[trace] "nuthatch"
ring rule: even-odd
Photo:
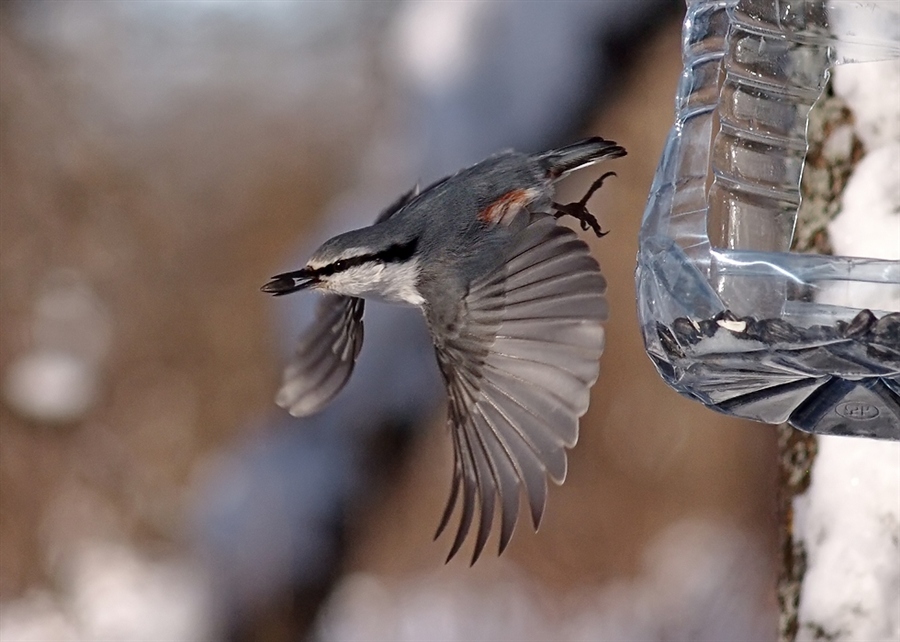
[[[557,224],[558,217],[570,214],[602,236],[597,220],[586,210],[586,202],[611,171],[598,179],[580,202],[561,205],[551,201],[555,183],[569,173],[593,163],[625,155],[625,150],[611,141],[593,138],[533,156],[507,150],[424,188],[405,193],[368,227],[341,234],[322,244],[303,269],[274,276],[261,290],[279,296],[307,288],[326,292],[313,325],[300,340],[293,360],[288,366],[276,402],[295,416],[307,416],[323,408],[347,382],[362,344],[364,298],[419,306],[429,327],[449,398],[449,428],[454,446],[454,482],[436,535],[446,528],[461,492],[463,513],[447,560],[456,554],[472,526],[477,501],[481,513],[472,562],[478,559],[490,532],[497,498],[501,505],[500,553],[508,546],[518,515],[520,485],[525,487],[534,528],[538,528],[546,501],[546,477],[562,484],[567,471],[566,449],[576,445],[579,419],[588,409],[590,388],[597,379],[604,342],[603,321],[607,318],[606,282],[588,248],[571,229]]]

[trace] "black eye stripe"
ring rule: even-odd
[[[398,262],[408,260],[414,254],[418,244],[417,237],[406,243],[395,244],[379,252],[361,255],[338,260],[313,271],[315,276],[327,276],[373,261],[380,261],[386,263]]]

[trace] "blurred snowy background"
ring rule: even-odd
[[[672,100],[679,74],[681,4],[674,0],[582,2],[421,2],[5,2],[0,5],[0,633],[1,640],[166,640],[773,639],[775,632],[775,437],[772,429],[716,415],[666,389],[643,352],[634,312],[633,270],[639,219],[673,112]],[[415,312],[369,306],[366,346],[353,382],[325,413],[299,422],[273,405],[282,364],[314,301],[300,296],[275,301],[257,291],[270,275],[299,264],[311,247],[330,233],[367,224],[397,194],[508,146],[535,151],[591,133],[616,140],[630,151],[592,206],[611,235],[588,240],[611,284],[608,347],[564,487],[552,489],[540,534],[521,526],[504,558],[442,565],[449,541],[430,541],[450,484],[451,464],[432,352]],[[578,198],[594,176],[589,171],[565,184],[563,197]]]

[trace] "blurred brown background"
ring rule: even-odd
[[[0,610],[11,613],[39,590],[47,614],[72,591],[72,561],[88,542],[117,542],[145,560],[175,560],[174,567],[193,568],[183,520],[192,502],[191,486],[234,441],[266,437],[254,419],[270,411],[280,369],[271,302],[257,287],[280,268],[325,207],[360,172],[356,153],[391,116],[396,86],[378,49],[393,13],[318,9],[313,19],[243,7],[182,10],[177,20],[157,3],[114,4],[85,2],[36,7],[15,3],[0,8],[0,365],[5,394],[0,409]],[[554,620],[570,608],[547,603],[597,587],[617,587],[638,613],[636,582],[656,582],[672,593],[673,610],[702,568],[704,551],[732,564],[706,583],[744,604],[750,631],[774,630],[775,446],[772,428],[721,417],[667,389],[644,354],[635,314],[633,270],[641,214],[673,112],[673,98],[680,70],[680,16],[673,12],[631,44],[623,69],[582,132],[616,140],[630,151],[591,206],[611,234],[601,240],[586,237],[610,283],[611,316],[600,374],[564,486],[551,489],[544,524],[535,536],[523,521],[502,560],[488,555],[470,570],[465,555],[444,567],[449,540],[430,541],[451,481],[451,453],[440,413],[375,495],[348,516],[348,548],[341,572],[378,579],[384,595],[404,596],[403,583],[422,578],[449,591],[473,591],[524,576]],[[287,597],[257,607],[235,635],[259,639],[296,639],[313,622],[311,613]],[[663,546],[671,559],[685,545],[682,567],[654,577],[648,553],[668,531],[679,535]],[[342,611],[366,601],[365,592],[336,603],[322,637],[339,636]],[[566,182],[562,198],[577,199],[594,176],[588,171]],[[197,628],[213,638],[230,625],[212,623]],[[44,381],[43,392],[28,393],[27,379]],[[403,605],[371,617],[404,617]],[[89,382],[81,394],[70,381]]]

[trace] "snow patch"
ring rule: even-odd
[[[846,102],[854,116],[855,128],[857,135],[868,150],[873,150],[891,142],[900,141],[900,64],[900,60],[887,60],[887,61],[838,65],[833,71],[833,86],[835,93]]]
[[[807,551],[808,570],[804,579],[799,608],[801,626],[797,640],[831,639],[876,640],[900,640],[900,443],[884,442],[852,437],[819,437],[819,451],[812,472],[812,482],[807,493],[795,499],[795,538],[804,543]]]

